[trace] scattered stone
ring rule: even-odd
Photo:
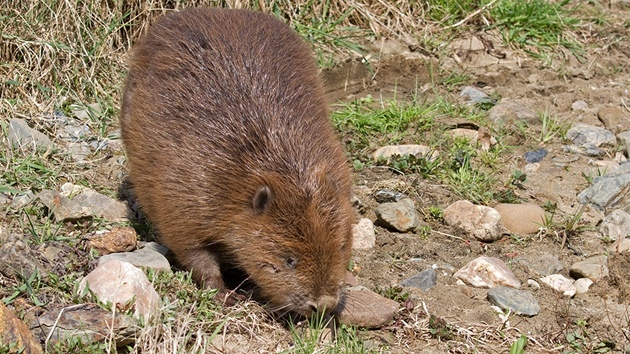
[[[528,286],[536,290],[540,289],[540,286],[538,282],[532,279],[528,279],[527,282]]]
[[[3,301],[0,301],[0,348],[2,348],[4,353],[15,353],[34,354],[43,353],[43,350],[38,339],[34,336],[25,323],[6,307]],[[9,345],[14,345],[13,351],[9,351]]]
[[[42,278],[46,278],[47,272],[37,259],[36,254],[30,247],[28,243],[23,240],[24,236],[16,234],[10,234],[6,240],[2,244],[0,248],[0,273],[9,278],[17,279],[24,278],[29,279],[36,271]]]
[[[437,284],[437,275],[436,271],[432,268],[428,268],[413,276],[409,278],[402,281],[400,285],[404,287],[412,287],[419,288],[425,291],[428,290]]]
[[[621,110],[615,107],[602,107],[598,112],[598,117],[605,127],[609,130],[616,133],[630,129],[630,121]]]
[[[169,273],[171,272],[171,268],[170,264],[164,255],[150,249],[143,248],[130,252],[124,252],[107,254],[99,258],[98,265],[102,265],[112,259],[115,259],[120,261],[129,263],[136,267],[147,269],[152,269],[158,271],[165,271]]]
[[[51,150],[54,146],[51,140],[44,134],[28,126],[28,124],[23,119],[11,119],[9,123],[8,134],[9,142],[14,146],[18,146],[22,148],[33,148],[42,151]]]
[[[491,108],[488,113],[489,119],[494,123],[495,127],[499,127],[514,124],[517,122],[524,122],[530,125],[535,125],[540,123],[538,116],[535,112],[520,102],[516,101],[503,100]]]
[[[156,242],[146,242],[143,246],[142,248],[156,252],[160,253],[164,256],[166,256],[169,251],[170,250],[166,247]]]
[[[504,310],[508,310],[518,315],[529,316],[529,317],[537,315],[540,311],[540,307],[534,297],[530,292],[507,287],[498,287],[489,290],[487,294],[487,299],[493,304]]]
[[[568,145],[562,146],[564,152],[575,154],[585,155],[585,156],[601,158],[606,155],[606,151],[602,149],[591,143],[586,143],[579,146],[577,145]]]
[[[91,154],[90,145],[86,142],[73,142],[68,144],[67,151],[72,159],[77,162],[85,162]]]
[[[624,211],[619,209],[615,209],[603,219],[598,229],[601,234],[605,237],[607,237],[611,240],[615,240],[622,239],[630,235],[630,214]]]
[[[456,128],[449,131],[450,136],[454,138],[458,137],[462,137],[470,141],[471,144],[479,143],[484,151],[487,151],[489,148],[497,143],[497,140],[491,136],[489,132],[485,129],[480,128],[479,130],[460,128]]]
[[[136,248],[137,239],[137,235],[135,231],[132,227],[121,227],[113,227],[112,230],[103,230],[95,232],[94,235],[89,238],[88,245],[98,251],[102,255],[120,252],[130,252]]]
[[[544,225],[545,215],[545,210],[535,204],[506,204],[502,203],[494,206],[494,208],[500,215],[502,224],[509,232],[517,234],[525,234],[536,233]]]
[[[109,197],[90,189],[87,189],[72,199],[72,201],[89,210],[91,215],[111,221],[127,221],[127,208],[126,204],[122,202]]]
[[[89,211],[83,208],[79,205],[68,198],[63,196],[55,191],[47,190],[43,190],[37,194],[38,199],[53,213],[57,222],[74,222],[87,219],[91,219],[93,215],[90,215]]]
[[[540,279],[543,283],[549,286],[554,290],[559,293],[563,294],[565,296],[569,297],[573,297],[577,291],[576,288],[572,282],[561,274],[553,274],[544,277]]]
[[[582,294],[588,292],[588,291],[590,287],[593,283],[593,281],[588,278],[579,278],[581,279],[577,279],[573,285],[575,286],[576,290],[576,294]]]
[[[593,178],[592,183],[588,188],[578,194],[577,199],[582,204],[590,203],[597,209],[601,211],[607,209],[622,208],[624,209],[630,205],[630,201],[627,200],[627,191],[630,187],[630,164],[622,164],[619,169],[610,172],[603,176],[597,176]]]
[[[606,129],[582,123],[577,123],[571,127],[567,133],[567,138],[572,141],[574,145],[581,146],[587,144],[591,144],[597,147],[614,147],[616,144],[616,139],[614,134],[610,131]]]
[[[84,344],[107,341],[113,334],[113,342],[119,347],[130,345],[135,341],[141,328],[138,322],[135,318],[123,315],[118,310],[114,313],[99,307],[95,304],[80,304],[67,307],[55,308],[50,309],[38,317],[36,330],[49,334],[51,342],[58,342],[65,338],[80,338]]]
[[[565,167],[570,164],[579,160],[579,156],[574,155],[570,155],[565,157],[557,156],[552,158],[551,160],[553,165],[557,167]]]
[[[372,154],[373,158],[376,160],[382,159],[387,160],[394,156],[398,156],[411,155],[417,158],[424,158],[430,160],[437,158],[438,152],[434,149],[428,146],[422,145],[417,145],[412,144],[408,145],[385,146],[378,149]]]
[[[404,198],[407,197],[402,193],[390,190],[386,190],[384,189],[378,191],[374,193],[375,200],[379,203],[385,203],[398,202]]]
[[[42,255],[51,263],[55,263],[64,250],[60,248],[53,245],[45,245],[41,250]]]
[[[453,276],[474,287],[483,288],[493,288],[499,286],[507,286],[515,288],[520,288],[521,284],[504,262],[494,257],[481,256],[471,261],[465,266],[456,272]]]
[[[391,322],[399,308],[398,302],[391,300],[373,292],[361,286],[348,288],[345,300],[345,305],[337,317],[342,324],[365,328],[379,328]]]
[[[561,263],[556,255],[546,254],[532,260],[527,259],[523,258],[518,258],[514,260],[514,263],[524,268],[529,274],[533,273],[540,276],[546,276],[558,273],[564,268],[562,263]]]
[[[570,269],[570,276],[575,279],[584,278],[588,278],[595,282],[596,282],[608,276],[609,272],[607,264],[607,256],[603,255],[599,255],[585,259],[584,261],[577,262],[572,265]]]
[[[542,161],[547,154],[547,150],[543,148],[539,148],[539,149],[533,151],[529,151],[525,153],[525,159],[527,163],[534,163]]]
[[[14,210],[19,210],[23,208],[29,204],[29,203],[35,199],[35,196],[33,192],[29,190],[29,191],[25,192],[13,197],[13,199],[8,207]]]
[[[630,249],[630,238],[625,238],[623,239],[619,239],[608,248],[610,251],[618,253],[624,253],[629,251]]]
[[[153,286],[146,276],[143,271],[137,268],[130,263],[115,259],[111,259],[106,262],[102,263],[85,277],[81,281],[79,285],[79,294],[84,295],[88,289],[102,302],[116,304],[116,306],[133,306],[134,310],[134,317],[143,316],[146,320],[156,310],[159,302],[159,297]]]
[[[496,101],[489,97],[486,93],[479,89],[471,86],[465,86],[460,93],[460,97],[461,97],[467,102],[472,105],[479,104],[489,103],[490,104],[495,104]]]
[[[574,102],[573,102],[571,106],[572,110],[577,111],[586,111],[588,108],[588,103],[582,100],[578,100]]]
[[[102,109],[99,103],[86,104],[88,105],[83,108],[77,108],[72,112],[76,118],[82,121],[89,120],[93,118],[98,117],[102,114]]]
[[[63,184],[60,188],[59,193],[64,196],[68,198],[72,198],[84,191],[88,189],[87,187],[79,185],[76,185],[68,182]]]
[[[448,206],[443,212],[443,217],[445,222],[459,231],[468,235],[474,236],[478,240],[486,242],[490,242],[498,240],[502,238],[501,215],[495,209],[481,205],[476,205],[466,200],[460,200]]]
[[[535,173],[540,169],[540,163],[529,163],[531,164],[526,164],[524,170],[526,174],[530,174]]]
[[[618,138],[620,142],[624,147],[625,145],[626,155],[630,157],[630,130],[629,130],[617,134],[617,138]]]
[[[374,247],[376,238],[375,237],[375,233],[374,226],[371,220],[366,218],[361,218],[357,224],[353,225],[353,236],[352,249],[370,249]]]
[[[394,231],[403,232],[408,232],[413,230],[418,224],[419,220],[415,206],[412,200],[406,197],[399,202],[393,203],[384,203],[379,205],[375,210],[377,218],[377,224]]]

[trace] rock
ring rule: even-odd
[[[532,294],[527,291],[515,289],[508,287],[498,287],[489,290],[487,294],[487,300],[504,310],[509,310],[518,315],[529,316],[536,316],[540,311],[540,307]]]
[[[35,199],[35,196],[33,192],[29,190],[29,191],[20,194],[13,197],[13,199],[8,207],[14,210],[19,210],[23,208],[29,204],[29,203]]]
[[[611,252],[622,253],[628,252],[630,249],[630,238],[627,238],[623,239],[619,239],[608,248]]]
[[[630,121],[621,110],[615,107],[602,107],[598,112],[598,117],[605,127],[609,130],[616,133],[630,129]]]
[[[34,336],[25,323],[21,320],[10,310],[6,307],[3,301],[0,301],[0,348],[3,353],[13,353],[34,354],[43,353],[43,350],[38,339]],[[9,350],[13,344],[13,351]]]
[[[84,191],[88,189],[87,187],[79,185],[76,185],[68,182],[63,184],[60,188],[59,193],[60,194],[68,198],[72,198]]]
[[[398,202],[404,198],[407,197],[402,193],[384,189],[378,191],[374,193],[374,197],[377,202],[380,203],[385,203]]]
[[[90,145],[86,142],[73,142],[68,144],[67,151],[72,159],[77,162],[85,162],[91,154]]]
[[[496,258],[482,256],[471,261],[465,266],[456,272],[453,276],[474,287],[483,288],[491,288],[499,286],[507,286],[516,288],[520,288],[521,284],[504,262]]]
[[[597,147],[614,147],[616,144],[616,139],[614,134],[610,131],[606,129],[582,123],[577,123],[571,127],[567,133],[567,138],[572,141],[574,145],[581,146],[587,144],[591,144]]]
[[[461,232],[471,236],[481,241],[490,242],[498,240],[502,238],[501,215],[494,209],[486,206],[476,205],[466,200],[460,200],[448,206],[443,212],[443,218],[446,223]]]
[[[532,260],[523,258],[515,258],[514,263],[526,269],[528,273],[533,273],[540,276],[545,276],[558,273],[564,268],[562,263],[558,259],[557,255],[545,254]]]
[[[562,146],[563,150],[568,153],[586,155],[584,156],[595,157],[600,158],[606,156],[606,151],[602,149],[591,143],[586,143],[579,146],[577,145],[572,145]]]
[[[604,218],[598,228],[599,232],[605,237],[607,237],[611,240],[615,240],[622,239],[630,235],[630,214],[619,209],[614,210]]]
[[[588,103],[582,100],[578,100],[574,102],[573,102],[571,106],[572,110],[579,111],[586,111],[588,108]]]
[[[485,103],[494,104],[497,102],[489,97],[486,93],[479,89],[471,86],[466,86],[461,90],[460,95],[464,100],[464,101],[474,105],[477,104],[481,104]]]
[[[610,172],[603,176],[597,176],[593,178],[592,183],[588,188],[578,194],[577,199],[582,204],[589,203],[602,212],[605,209],[624,208],[630,206],[630,202],[627,198],[627,191],[630,187],[630,164],[621,164],[620,168],[615,171]]]
[[[575,286],[576,290],[576,294],[582,294],[588,292],[588,291],[590,287],[593,283],[593,281],[588,278],[579,278],[581,279],[577,279],[573,285]]]
[[[481,51],[485,50],[485,46],[481,40],[474,36],[469,39],[463,39],[453,40],[448,46],[449,49],[459,50],[476,51]]]
[[[438,152],[434,149],[428,146],[422,145],[417,145],[412,144],[408,145],[385,146],[380,148],[375,151],[372,155],[375,160],[383,159],[388,160],[393,156],[398,156],[411,155],[417,158],[424,158],[429,160],[433,160],[438,156]]]
[[[523,122],[529,125],[536,125],[540,123],[538,115],[529,108],[520,102],[516,101],[503,100],[491,108],[488,113],[488,117],[494,124],[496,128],[507,125],[515,124],[517,122]]]
[[[411,199],[405,198],[399,202],[393,203],[384,203],[379,205],[375,210],[377,218],[376,223],[391,230],[402,232],[408,232],[413,230],[418,224],[419,220],[415,206]]]
[[[92,103],[87,105],[83,108],[78,107],[74,109],[73,114],[76,118],[82,121],[89,120],[93,118],[99,117],[102,113],[102,109],[99,103]]]
[[[152,269],[158,271],[165,271],[169,273],[171,272],[171,268],[170,264],[164,255],[150,249],[144,248],[129,252],[112,253],[100,257],[98,263],[99,266],[113,259],[129,263],[136,267],[147,269]]]
[[[41,248],[41,254],[50,262],[54,264],[63,252],[63,249],[55,246],[53,245],[45,245],[42,250]]]
[[[573,297],[576,293],[576,288],[572,282],[561,274],[554,274],[543,277],[539,280],[543,283],[547,285],[557,292],[562,294],[568,297]]]
[[[82,342],[86,344],[105,341],[111,338],[118,348],[132,344],[137,337],[141,327],[137,320],[132,317],[126,316],[117,311],[115,313],[101,308],[94,304],[80,304],[67,307],[62,307],[50,308],[37,318],[37,330],[49,334],[51,342],[56,342],[66,338],[80,338]]]
[[[574,155],[570,155],[568,156],[558,156],[554,157],[551,159],[552,163],[554,166],[563,168],[574,162],[578,161],[581,157]]]
[[[537,172],[540,168],[540,163],[529,163],[531,164],[526,164],[524,170],[526,174],[532,174]]]
[[[352,249],[370,249],[374,247],[376,238],[375,237],[375,233],[374,226],[371,220],[366,218],[361,218],[357,224],[353,225],[353,236]]]
[[[527,282],[528,286],[536,290],[540,289],[540,286],[538,282],[532,279],[528,279]]]
[[[97,250],[102,255],[120,252],[128,252],[134,250],[136,247],[137,239],[137,235],[135,231],[132,227],[124,227],[116,226],[118,227],[113,227],[111,231],[105,230],[95,232],[94,235],[89,238],[88,242],[88,246]]]
[[[539,149],[533,151],[529,151],[525,153],[525,159],[527,163],[536,163],[542,161],[543,159],[547,154],[547,150],[543,148],[539,148]]]
[[[37,194],[37,198],[50,210],[52,211],[57,222],[74,222],[87,219],[91,219],[92,217],[89,213],[89,211],[82,208],[71,200],[59,194],[58,192],[49,190],[43,190]]]
[[[533,204],[502,204],[494,205],[494,209],[500,214],[502,225],[509,231],[516,234],[524,234],[537,233],[542,226],[543,228],[545,221],[545,210],[538,206]]]
[[[18,146],[21,148],[33,148],[42,151],[51,150],[54,146],[51,140],[44,134],[34,129],[29,127],[25,120],[19,119],[11,119],[9,123],[8,134],[9,142],[14,146]]]
[[[30,247],[28,243],[23,240],[24,236],[16,234],[10,234],[0,247],[0,273],[9,278],[13,278],[17,279],[24,278],[29,279],[36,273],[43,278],[47,278],[47,272],[37,259],[36,254]]]
[[[169,249],[162,245],[156,242],[146,242],[143,246],[142,248],[145,249],[160,253],[164,256],[166,256],[169,251]]]
[[[489,148],[497,143],[497,141],[488,131],[481,128],[479,130],[460,128],[456,128],[447,132],[452,138],[462,137],[470,141],[471,144],[479,143],[484,151],[487,151]]]
[[[391,322],[399,308],[399,304],[395,301],[384,297],[360,286],[348,288],[344,305],[337,317],[342,324],[365,328],[379,328]]]
[[[159,296],[144,273],[130,263],[115,259],[111,259],[101,264],[80,281],[79,286],[79,295],[86,294],[87,288],[102,302],[125,306],[129,305],[134,307],[134,317],[143,316],[146,320],[152,315],[157,308],[159,301]]]
[[[436,271],[432,268],[428,268],[413,276],[409,278],[402,281],[400,285],[404,287],[414,287],[419,288],[425,291],[431,288],[436,285],[437,281],[437,275]]]
[[[127,208],[126,204],[122,202],[109,197],[90,189],[87,189],[71,200],[84,208],[90,209],[90,214],[97,217],[103,218],[110,221],[116,221],[118,222],[127,221]]]
[[[630,130],[629,130],[617,134],[617,138],[623,146],[625,146],[626,155],[630,157]]]
[[[609,272],[607,264],[607,256],[603,255],[588,258],[584,260],[573,264],[570,269],[570,274],[574,279],[585,278],[590,278],[594,283],[608,276]]]

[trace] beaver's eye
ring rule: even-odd
[[[286,259],[286,263],[289,268],[294,269],[297,265],[297,260],[291,257],[289,257]]]

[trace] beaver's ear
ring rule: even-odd
[[[252,199],[252,207],[257,213],[261,214],[265,212],[270,204],[272,199],[272,193],[268,186],[261,186],[254,195]]]

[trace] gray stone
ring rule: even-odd
[[[514,263],[526,269],[528,273],[532,273],[536,274],[540,276],[545,276],[558,273],[564,268],[562,263],[561,263],[556,255],[546,254],[539,257],[532,259],[518,258],[514,260]]]
[[[146,242],[142,248],[145,249],[160,253],[164,256],[166,256],[169,251],[170,250],[166,247],[156,242]]]
[[[436,285],[437,281],[437,275],[436,271],[432,268],[428,268],[413,276],[409,278],[402,281],[400,285],[404,287],[412,287],[419,288],[425,291],[431,288]]]
[[[68,198],[55,191],[47,190],[43,190],[36,195],[39,199],[48,209],[52,211],[57,222],[72,222],[93,218],[88,209],[82,208],[82,207]]]
[[[625,147],[626,152],[626,156],[630,156],[630,130],[626,131],[624,131],[616,135],[619,140]]]
[[[614,210],[604,218],[599,226],[599,231],[603,236],[607,237],[612,240],[622,239],[630,235],[630,214],[620,209]]]
[[[499,286],[507,286],[516,288],[520,288],[521,284],[504,262],[497,258],[482,256],[471,261],[465,266],[456,272],[453,276],[474,287],[485,288],[491,288]]]
[[[547,154],[548,154],[547,150],[543,148],[539,148],[539,149],[531,151],[527,151],[524,156],[527,163],[534,163],[542,161]]]
[[[581,146],[587,144],[591,144],[597,147],[614,147],[616,144],[616,139],[614,134],[610,131],[604,128],[594,126],[582,123],[577,123],[571,127],[567,133],[567,138],[572,141],[574,145]]]
[[[562,146],[563,151],[569,153],[578,154],[587,156],[592,157],[598,157],[598,158],[606,156],[606,151],[590,143],[586,143],[581,145],[566,145]]]
[[[400,307],[398,302],[391,300],[360,286],[356,286],[347,289],[344,305],[337,317],[342,324],[365,328],[379,328],[391,322]]]
[[[138,317],[142,316],[147,320],[155,311],[159,303],[159,297],[153,286],[146,276],[143,271],[129,263],[116,259],[111,259],[106,262],[102,263],[79,282],[79,295],[83,295],[87,293],[88,288],[101,302],[115,304],[121,306],[129,306],[133,300],[134,316]]]
[[[98,263],[99,266],[113,259],[121,261],[127,262],[137,267],[147,269],[152,269],[158,271],[165,271],[169,273],[171,272],[171,267],[165,256],[150,249],[143,248],[130,252],[123,252],[107,254],[100,257]]]
[[[530,125],[536,125],[540,123],[538,115],[531,109],[520,102],[516,101],[503,100],[491,108],[488,113],[489,119],[494,123],[495,127],[499,127],[516,123],[517,122],[524,122]]]
[[[90,214],[111,221],[127,221],[127,208],[126,204],[122,202],[109,197],[90,189],[87,189],[72,199],[73,202],[79,205],[83,208],[87,208],[90,212]]]
[[[67,150],[73,160],[77,162],[85,162],[90,155],[91,155],[91,151],[90,146],[87,142],[73,142],[68,145]]]
[[[35,199],[35,196],[33,192],[29,190],[29,191],[20,194],[14,197],[9,206],[11,209],[16,210],[22,209]]]
[[[628,196],[627,191],[630,186],[630,163],[626,163],[621,165],[619,169],[610,172],[603,176],[597,176],[593,178],[592,183],[588,188],[578,194],[577,199],[582,204],[590,203],[597,209],[601,211],[605,209],[624,208],[630,205],[630,200],[627,200]]]
[[[622,253],[628,252],[630,249],[630,238],[623,238],[625,239],[620,239],[608,247],[608,248],[611,252]]]
[[[593,283],[593,281],[588,278],[579,278],[581,279],[577,279],[573,285],[575,286],[576,290],[576,294],[582,294],[588,292],[588,291],[590,287]]]
[[[388,160],[394,156],[400,156],[411,155],[417,158],[424,158],[429,160],[433,160],[439,155],[437,151],[429,146],[413,144],[405,145],[385,146],[380,148],[375,151],[372,155],[375,160],[383,159]]]
[[[479,89],[474,87],[469,86],[465,86],[460,93],[460,97],[462,97],[468,102],[472,104],[476,104],[489,103],[493,104],[497,102],[489,97],[486,93]]]
[[[34,129],[29,127],[25,120],[19,119],[11,119],[9,123],[8,135],[9,141],[12,145],[27,148],[33,148],[36,150],[40,150],[44,151],[52,149],[54,145],[50,139],[44,134]]]
[[[375,210],[377,218],[377,224],[392,230],[400,232],[408,232],[413,230],[418,224],[419,220],[415,206],[411,199],[405,198],[399,202],[393,203],[384,203],[379,205]]]
[[[509,310],[518,315],[529,316],[536,316],[540,311],[540,307],[534,297],[530,292],[507,287],[499,287],[488,290],[487,299],[495,305],[504,310]]]
[[[444,210],[443,215],[444,221],[449,225],[468,236],[471,236],[481,241],[488,242],[495,241],[502,238],[503,234],[503,228],[501,225],[501,215],[495,209],[481,205],[476,205],[466,200],[460,200],[450,205]]]
[[[582,100],[578,100],[574,102],[573,102],[571,106],[572,110],[581,111],[586,111],[588,108],[588,103]]]
[[[375,234],[374,226],[371,220],[366,218],[361,218],[357,224],[353,225],[353,236],[352,249],[370,249],[374,247],[376,239]]]
[[[551,274],[540,279],[542,283],[546,284],[550,287],[555,291],[565,296],[569,297],[573,297],[576,293],[577,289],[571,281],[571,280],[567,278],[560,274]]]
[[[131,345],[139,335],[139,331],[142,327],[135,318],[123,314],[119,311],[108,311],[95,304],[89,303],[62,307],[52,305],[46,307],[46,311],[37,318],[35,331],[40,331],[50,336],[50,342],[54,343],[69,338],[79,338],[84,343],[96,343],[111,338],[117,347]]]
[[[28,243],[24,241],[24,236],[16,234],[10,234],[4,241],[0,247],[0,273],[9,278],[19,279],[22,278],[30,279],[36,272],[43,278],[47,278],[47,271],[40,263],[35,252],[30,247]]]
[[[374,197],[378,203],[389,203],[398,202],[404,198],[406,196],[402,193],[390,190],[383,189],[378,191],[374,193]]]
[[[600,280],[609,275],[609,269],[608,271],[607,261],[608,257],[604,255],[600,255],[598,256],[591,257],[579,262],[573,264],[570,269],[570,275],[575,279],[584,278],[588,278],[595,282]]]

